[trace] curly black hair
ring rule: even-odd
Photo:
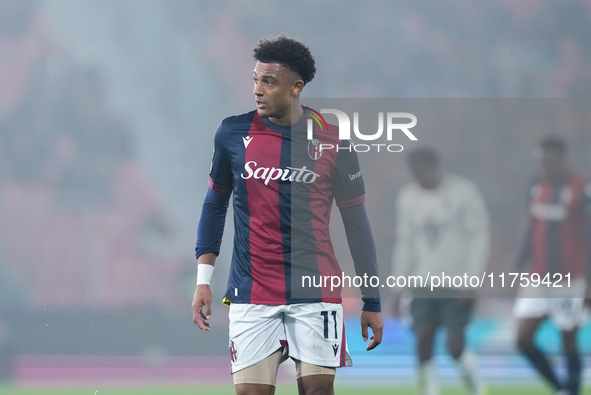
[[[308,47],[296,40],[283,35],[270,39],[262,39],[254,49],[254,59],[263,63],[278,63],[283,65],[299,75],[306,84],[313,79],[316,71],[314,59]]]

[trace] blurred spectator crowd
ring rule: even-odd
[[[176,302],[175,287],[179,268],[178,259],[165,245],[174,232],[174,227],[147,176],[134,158],[132,130],[124,121],[108,110],[105,83],[99,70],[70,61],[67,50],[57,42],[38,9],[39,3],[33,0],[0,0],[0,178],[0,304],[9,309],[28,304],[61,308],[143,306],[155,304],[172,305]]]
[[[336,2],[305,2],[288,10],[284,3],[266,1],[262,7],[253,7],[250,2],[236,1],[206,4],[189,0],[175,0],[168,3],[180,25],[193,36],[203,56],[212,61],[212,71],[232,89],[242,65],[232,62],[218,62],[221,57],[249,55],[256,40],[283,32],[294,35],[310,45],[318,60],[318,77],[305,93],[312,97],[588,97],[591,91],[591,42],[588,38],[591,33],[591,3],[584,0],[571,0],[563,2],[544,0],[469,2],[454,0],[443,3],[425,0],[408,3],[381,1],[365,4],[352,0]]]

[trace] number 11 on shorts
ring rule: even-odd
[[[321,311],[320,313],[324,318],[324,338],[328,340],[329,325],[329,311]],[[334,323],[334,338],[338,340],[337,323],[337,311],[331,311],[330,313],[331,313]]]

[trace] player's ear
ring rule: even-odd
[[[299,96],[305,85],[304,81],[300,79],[299,79],[295,81],[292,86],[292,96],[296,97]]]

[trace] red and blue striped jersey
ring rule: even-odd
[[[522,263],[530,262],[532,272],[542,275],[558,273],[565,274],[570,273],[573,278],[588,278],[591,253],[590,239],[591,229],[591,187],[583,176],[572,174],[565,183],[555,184],[542,180],[535,183],[530,190],[530,201],[529,205],[530,221],[530,229],[521,259]]]
[[[340,209],[364,203],[364,185],[356,154],[350,141],[339,141],[337,128],[331,125],[323,130],[315,124],[314,140],[307,140],[307,115],[292,127],[273,124],[268,118],[261,118],[256,110],[245,114],[224,119],[216,131],[213,159],[209,176],[209,187],[214,191],[225,194],[233,193],[234,226],[235,230],[233,254],[225,301],[235,303],[272,304],[287,304],[315,301],[340,302],[340,287],[332,290],[328,287],[304,289],[300,286],[302,276],[341,276],[342,272],[334,253],[329,231],[331,207],[334,199]],[[198,241],[198,253],[210,252],[205,249],[200,250]]]

